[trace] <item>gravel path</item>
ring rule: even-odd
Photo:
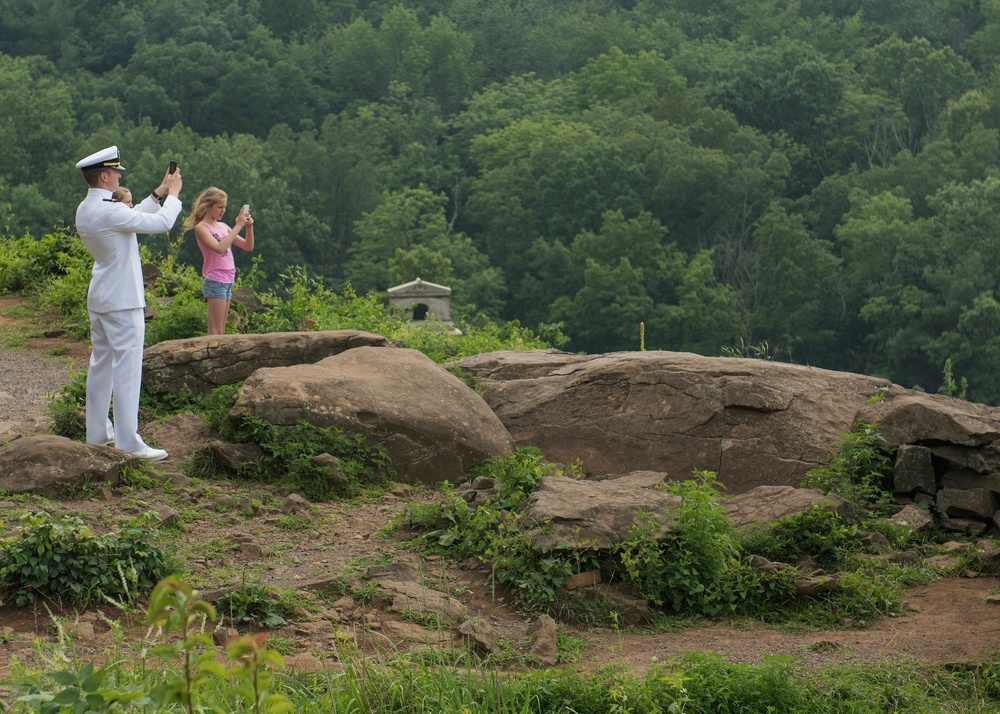
[[[19,435],[47,433],[49,428],[47,406],[56,392],[71,380],[71,372],[77,368],[72,358],[48,356],[31,350],[13,349],[0,346],[0,444]]]

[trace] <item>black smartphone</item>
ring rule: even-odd
[[[168,173],[171,174],[175,173],[175,172],[177,168],[177,162],[172,160],[169,163]]]

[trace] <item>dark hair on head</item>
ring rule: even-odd
[[[82,170],[83,177],[89,187],[95,187],[97,184],[101,173],[107,170],[105,167],[95,167]]]

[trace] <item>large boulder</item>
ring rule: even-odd
[[[44,435],[17,439],[0,448],[0,473],[3,477],[3,488],[12,493],[36,493],[48,495],[64,495],[81,486],[118,485],[124,466],[138,466],[142,461],[125,452],[103,445],[88,445],[59,436]]]
[[[875,396],[903,389],[883,379],[761,360],[705,357],[688,353],[648,352],[577,355],[554,350],[493,352],[465,358],[454,364],[475,376],[487,400],[519,445],[535,445],[551,460],[570,463],[579,459],[593,473],[612,474],[642,470],[665,471],[674,479],[688,478],[694,468],[715,471],[730,493],[742,493],[761,485],[799,485],[808,470],[825,464],[836,440],[850,428],[860,407]]]
[[[332,356],[313,364],[257,370],[242,386],[230,416],[235,424],[252,415],[276,426],[291,426],[303,421],[322,427],[336,427],[346,432],[362,434],[368,444],[384,446],[402,479],[426,483],[458,479],[469,470],[489,458],[512,452],[510,435],[490,408],[472,389],[421,353],[410,349],[380,349],[363,347]]]
[[[642,514],[649,514],[653,530],[649,535],[658,540],[667,534],[677,519],[682,501],[681,497],[633,484],[625,480],[580,480],[564,476],[551,476],[542,478],[537,489],[532,493],[525,508],[522,527],[533,546],[542,550],[557,548],[609,549],[627,540],[632,529],[641,524]]]
[[[220,386],[243,382],[259,368],[315,363],[327,357],[358,347],[386,347],[390,345],[385,337],[371,333],[352,330],[217,335],[159,342],[145,350],[143,364],[143,386],[155,393],[179,394],[185,391],[194,395],[207,393]]]

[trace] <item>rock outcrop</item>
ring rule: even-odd
[[[165,341],[145,349],[143,364],[143,386],[155,393],[179,394],[185,391],[191,394],[204,394],[220,386],[242,382],[258,369],[315,363],[327,357],[358,347],[389,347],[388,340],[380,335],[354,330],[255,334],[230,334]]]
[[[257,370],[242,386],[230,415],[235,424],[252,415],[278,426],[293,426],[302,420],[321,427],[337,427],[349,433],[362,435],[368,444],[385,447],[401,479],[429,484],[445,480],[456,481],[486,459],[511,452],[511,436],[485,402],[469,387],[421,353],[414,350],[364,347],[345,351],[312,364]]]
[[[3,476],[3,488],[12,493],[36,493],[48,495],[64,495],[79,487],[103,485],[118,485],[123,467],[128,466],[138,466],[141,461],[125,452],[106,446],[83,444],[60,436],[44,435],[14,440],[0,448],[0,472]]]
[[[742,493],[760,485],[799,485],[807,471],[825,463],[835,441],[850,428],[860,408],[874,396],[903,389],[883,379],[760,360],[705,357],[688,353],[649,352],[578,355],[552,350],[521,352],[505,351],[467,357],[454,364],[477,378],[487,400],[518,445],[535,445],[551,460],[570,463],[578,459],[593,473],[612,474],[643,470],[665,471],[674,479],[688,478],[694,469],[713,470],[732,494]]]
[[[903,390],[890,392],[882,399],[860,407],[857,418],[869,423],[877,423],[877,430],[885,440],[885,450],[895,452],[893,487],[898,497],[918,502],[935,503],[938,510],[947,516],[940,524],[942,529],[965,533],[995,527],[1000,520],[1000,409],[958,399]]]

